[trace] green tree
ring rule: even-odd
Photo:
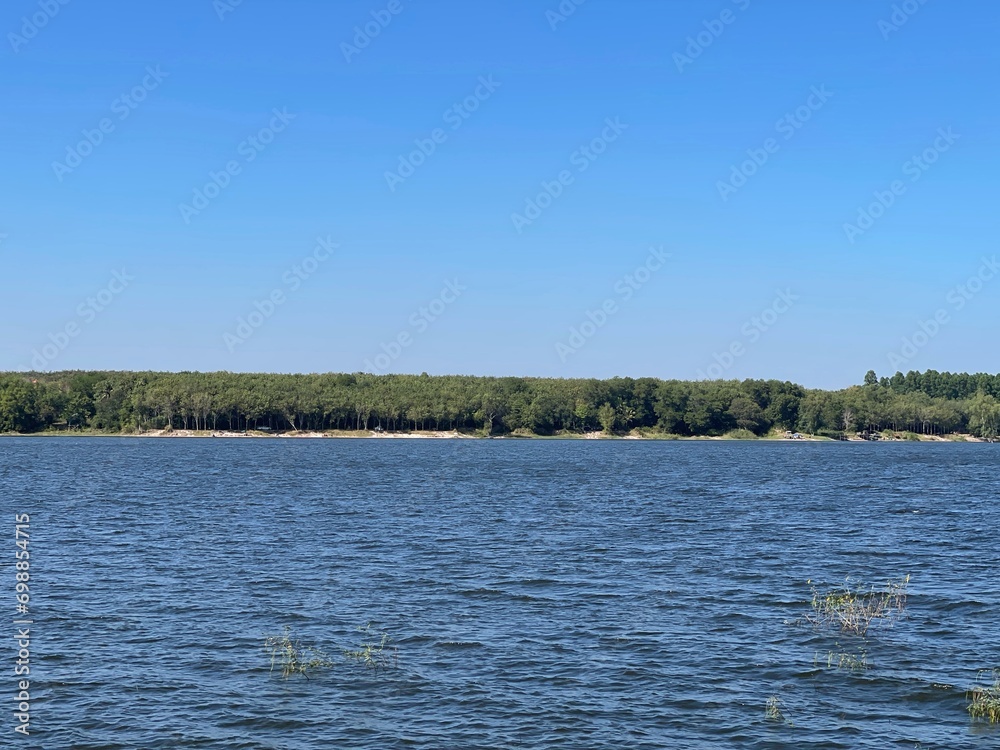
[[[756,435],[764,432],[765,421],[764,414],[759,405],[749,398],[742,396],[738,396],[731,401],[728,412],[738,428],[753,431]]]
[[[598,419],[605,433],[611,434],[614,428],[617,416],[616,411],[609,402],[605,402],[598,410]]]
[[[992,396],[980,391],[970,400],[968,407],[970,429],[975,436],[987,439],[995,439],[1000,429],[1000,403]]]

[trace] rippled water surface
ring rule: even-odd
[[[17,438],[0,440],[0,484],[11,551],[14,512],[30,512],[32,540],[32,735],[25,747],[64,748],[914,748],[999,747],[1000,732],[969,722],[964,694],[980,670],[1000,666],[998,447],[989,445],[417,440],[178,440]],[[860,649],[858,641],[801,623],[812,595],[807,580],[835,586],[848,575],[875,582],[912,575],[907,618],[867,643],[868,671],[827,668],[827,653]],[[284,628],[337,656],[334,667],[303,680],[272,673],[262,640]],[[370,621],[391,634],[398,649],[398,668],[376,674],[339,658],[340,649],[361,643],[356,627]],[[787,722],[765,720],[765,702],[777,695]]]

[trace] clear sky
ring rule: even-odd
[[[4,276],[0,369],[127,369],[304,372],[374,371],[571,377],[774,378],[835,389],[859,382],[867,368],[1000,372],[995,336],[1000,285],[991,261],[997,251],[1000,154],[998,4],[985,0],[815,3],[798,0],[584,0],[370,0],[179,0],[163,3],[9,0],[0,12],[3,178],[0,182],[0,255]]]

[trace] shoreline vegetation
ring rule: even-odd
[[[204,439],[212,438],[229,439],[379,439],[480,440],[484,439],[503,440],[600,440],[690,441],[825,442],[873,442],[872,438],[854,435],[838,439],[821,436],[799,434],[795,436],[773,433],[762,435],[726,434],[719,436],[700,435],[686,436],[649,430],[624,433],[589,432],[585,433],[565,432],[543,435],[533,433],[493,435],[488,436],[476,431],[438,431],[426,430],[390,432],[382,431],[335,430],[317,431],[304,430],[279,432],[254,430],[243,432],[183,429],[111,432],[89,429],[52,430],[29,433],[0,433],[0,437],[98,437]],[[875,439],[879,442],[970,443],[996,442],[968,434],[954,433],[947,436],[935,435],[917,435],[913,437],[884,434]]]
[[[576,379],[408,375],[334,374],[171,373],[106,371],[73,371],[42,373],[0,373],[0,435],[114,435],[147,437],[262,438],[490,438],[722,440],[997,442],[1000,434],[1000,375],[942,373],[931,370],[879,378],[870,370],[861,384],[836,391],[816,390],[777,380],[682,381],[647,378]]]

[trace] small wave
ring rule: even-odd
[[[498,589],[483,587],[473,589],[464,589],[456,592],[459,596],[476,597],[501,597],[506,595],[506,592]]]

